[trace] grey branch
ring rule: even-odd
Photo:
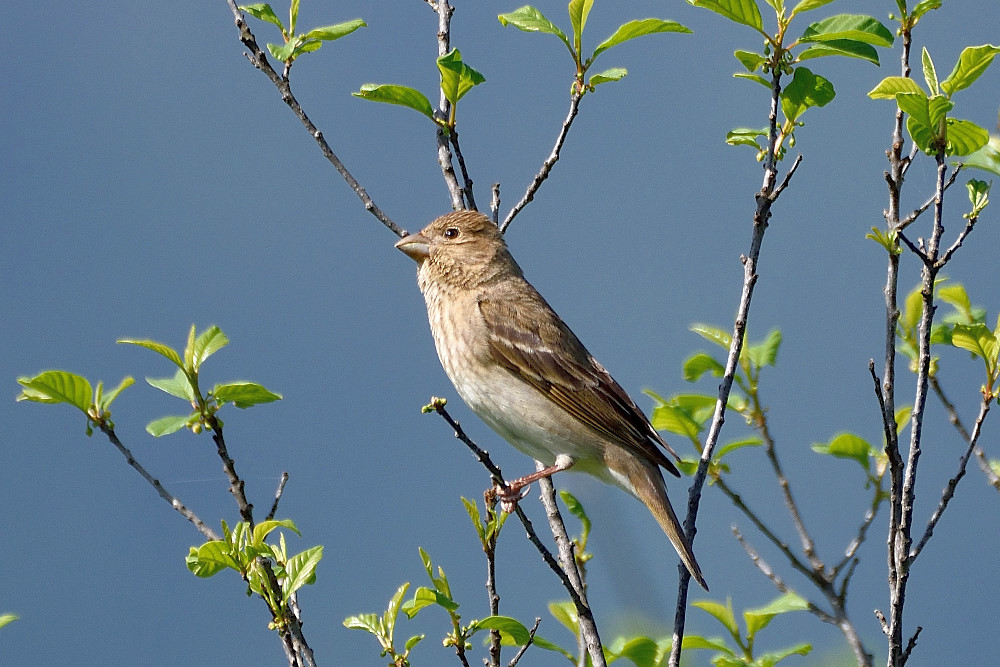
[[[948,400],[936,376],[931,376],[930,381],[931,387],[948,414],[949,422],[953,424],[965,443],[969,443],[971,436],[961,420],[954,405]],[[993,470],[982,448],[977,443],[973,450],[980,468],[987,478],[987,482],[1000,492],[1000,478]]]
[[[134,457],[129,449],[119,439],[113,429],[104,422],[98,425],[102,431],[125,458],[127,463],[140,474],[169,505],[195,526],[198,530],[207,540],[216,541],[222,539],[210,528],[192,511],[185,506],[181,501],[166,490],[161,483],[148,472]]]
[[[526,205],[532,201],[539,188],[549,175],[552,169],[560,157],[560,153],[570,128],[577,114],[583,94],[574,87],[570,101],[570,108],[558,134],[550,154],[543,163],[541,168],[529,185],[525,193],[508,214],[500,227],[501,233],[505,232],[513,220]]]
[[[407,233],[387,216],[375,203],[333,151],[318,128],[313,123],[292,93],[290,83],[287,76],[288,70],[286,65],[283,75],[279,75],[270,64],[265,54],[259,47],[242,14],[233,0],[226,1],[234,17],[240,40],[249,51],[246,56],[250,63],[268,77],[278,90],[282,99],[299,119],[316,142],[323,154],[360,199],[365,209],[398,237],[404,237]]]

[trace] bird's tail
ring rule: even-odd
[[[665,485],[659,470],[645,465],[640,465],[629,471],[629,478],[638,497],[646,504],[679,555],[681,560],[693,578],[708,592],[708,587],[694,554],[667,496]]]

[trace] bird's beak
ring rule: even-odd
[[[407,235],[395,244],[395,247],[400,250],[412,259],[419,263],[429,257],[429,249],[430,243],[428,239],[417,232],[416,234]]]

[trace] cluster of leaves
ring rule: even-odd
[[[289,557],[284,534],[279,532],[278,545],[265,542],[270,533],[279,528],[285,528],[300,534],[294,523],[289,519],[264,521],[252,527],[247,522],[239,522],[231,529],[222,521],[224,539],[207,542],[198,547],[191,547],[186,562],[188,569],[198,577],[208,578],[226,569],[235,570],[248,583],[247,596],[257,594],[267,603],[275,620],[269,625],[273,629],[281,629],[291,613],[289,603],[293,594],[304,585],[313,584],[316,579],[316,568],[323,555],[323,546],[315,546]],[[275,582],[270,581],[269,574],[274,576]]]
[[[793,147],[795,128],[804,125],[800,118],[810,107],[823,107],[835,98],[835,91],[832,82],[800,65],[803,61],[828,56],[839,56],[857,58],[879,65],[876,47],[891,47],[894,40],[892,32],[874,17],[863,15],[839,14],[811,23],[797,39],[789,41],[787,34],[790,24],[797,15],[822,7],[833,0],[801,0],[789,11],[782,0],[765,0],[775,12],[776,26],[773,34],[765,30],[760,8],[755,0],[687,0],[693,5],[711,10],[736,23],[750,27],[765,39],[761,52],[738,50],[733,54],[746,70],[734,75],[759,83],[770,90],[777,85],[781,75],[792,75],[792,81],[780,91],[780,100],[783,119],[778,130],[778,140],[775,146],[775,158],[781,159],[785,153],[784,142]],[[765,159],[766,149],[760,140],[768,141],[770,129],[735,128],[725,138],[730,145],[747,145],[757,150],[757,160]],[[759,73],[772,75],[770,81]]]
[[[654,428],[680,435],[691,441],[695,454],[682,458],[678,467],[687,474],[693,474],[698,467],[701,450],[701,434],[714,414],[717,396],[699,393],[673,395],[669,400],[653,392],[646,391],[657,403],[652,412],[651,422]],[[766,366],[774,366],[782,339],[780,331],[773,329],[763,341],[743,345],[734,381],[741,393],[730,393],[727,409],[743,416],[748,424],[756,424],[761,416],[756,400],[761,371]],[[683,365],[683,378],[690,382],[697,382],[707,373],[715,377],[723,377],[725,370],[724,362],[709,353],[698,352],[686,359]],[[728,454],[744,447],[761,445],[760,437],[750,436],[729,442],[716,449],[709,467],[709,475],[712,479],[724,472],[729,472],[729,467],[723,460]],[[694,324],[691,330],[728,352],[732,335],[717,327],[705,324]]]
[[[731,600],[727,599],[725,604],[713,601],[694,601],[692,605],[705,611],[718,621],[728,632],[737,646],[733,649],[722,639],[708,639],[695,635],[684,636],[682,646],[686,649],[704,649],[716,651],[711,663],[717,667],[770,667],[793,655],[806,655],[811,652],[811,644],[804,643],[754,656],[755,643],[759,632],[768,626],[775,617],[786,613],[808,609],[808,601],[790,590],[762,607],[744,610],[743,615],[747,633],[742,634],[733,611]]]
[[[480,72],[463,62],[459,49],[453,49],[436,60],[440,76],[440,88],[451,105],[449,117],[445,119],[436,117],[432,104],[424,93],[411,87],[394,84],[380,84],[368,83],[361,86],[360,90],[353,95],[367,100],[404,106],[415,110],[428,118],[447,132],[455,128],[458,101],[475,86],[485,82],[485,78]]]
[[[932,345],[945,345],[968,351],[974,359],[980,359],[984,368],[984,381],[980,390],[986,400],[998,399],[1000,374],[1000,317],[992,330],[986,323],[986,311],[982,308],[973,306],[964,285],[942,278],[935,283],[935,295],[937,299],[952,306],[953,310],[940,319],[933,327],[930,340]],[[915,373],[917,360],[917,330],[922,307],[921,287],[916,287],[905,299],[897,326],[898,350],[910,359],[910,369]],[[937,375],[939,358],[934,356],[931,361],[931,376]]]
[[[947,156],[969,156],[985,147],[990,139],[987,130],[970,121],[948,116],[954,107],[953,94],[973,84],[991,64],[1000,47],[987,44],[964,48],[950,75],[943,81],[939,81],[934,64],[926,47],[922,49],[921,62],[927,91],[911,78],[896,76],[885,77],[868,95],[873,99],[894,100],[900,110],[907,114],[906,128],[914,144],[930,156],[941,153]]]
[[[202,362],[230,342],[224,333],[216,326],[211,326],[198,335],[193,324],[189,331],[187,343],[182,355],[169,346],[152,340],[127,338],[119,339],[119,343],[132,344],[152,350],[172,362],[178,368],[173,377],[164,378],[145,378],[149,384],[171,395],[188,401],[194,410],[188,415],[162,417],[147,424],[146,431],[156,437],[172,433],[186,427],[196,434],[215,423],[222,426],[215,413],[228,402],[241,409],[282,399],[281,395],[272,392],[257,383],[241,381],[217,384],[206,394],[202,394],[199,385],[199,374]]]
[[[110,418],[111,414],[110,405],[124,389],[132,385],[135,379],[127,375],[114,390],[105,394],[103,388],[103,380],[97,383],[96,389],[92,389],[91,383],[82,376],[62,370],[48,370],[30,378],[25,376],[19,377],[17,381],[22,387],[22,392],[16,397],[17,401],[25,400],[42,403],[56,404],[62,403],[75,407],[83,412],[86,418],[86,432],[88,436],[92,435],[93,427],[114,429],[114,425]]]
[[[582,49],[583,33],[594,0],[573,0],[567,5],[572,29],[572,41],[565,33],[533,6],[527,5],[511,12],[499,15],[498,19],[504,27],[510,25],[526,32],[537,32],[551,34],[560,39],[569,51],[575,66],[573,92],[581,95],[594,91],[597,85],[619,80],[628,74],[627,69],[619,67],[609,69],[586,78],[587,74],[597,57],[606,51],[622,43],[641,36],[664,32],[691,33],[690,29],[674,21],[652,18],[628,21],[617,28],[613,34],[598,44],[590,56],[585,57]]]
[[[314,28],[304,33],[296,33],[300,0],[292,0],[289,9],[289,18],[287,28],[268,3],[263,3],[240,6],[239,9],[259,19],[276,25],[279,29],[284,42],[280,44],[267,43],[267,47],[274,58],[283,62],[290,66],[295,59],[304,53],[317,51],[325,41],[334,41],[353,32],[359,28],[368,25],[360,18],[336,24]]]

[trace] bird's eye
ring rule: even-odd
[[[444,237],[447,239],[455,239],[459,237],[460,233],[459,229],[453,227],[451,228],[447,228],[444,233]]]

